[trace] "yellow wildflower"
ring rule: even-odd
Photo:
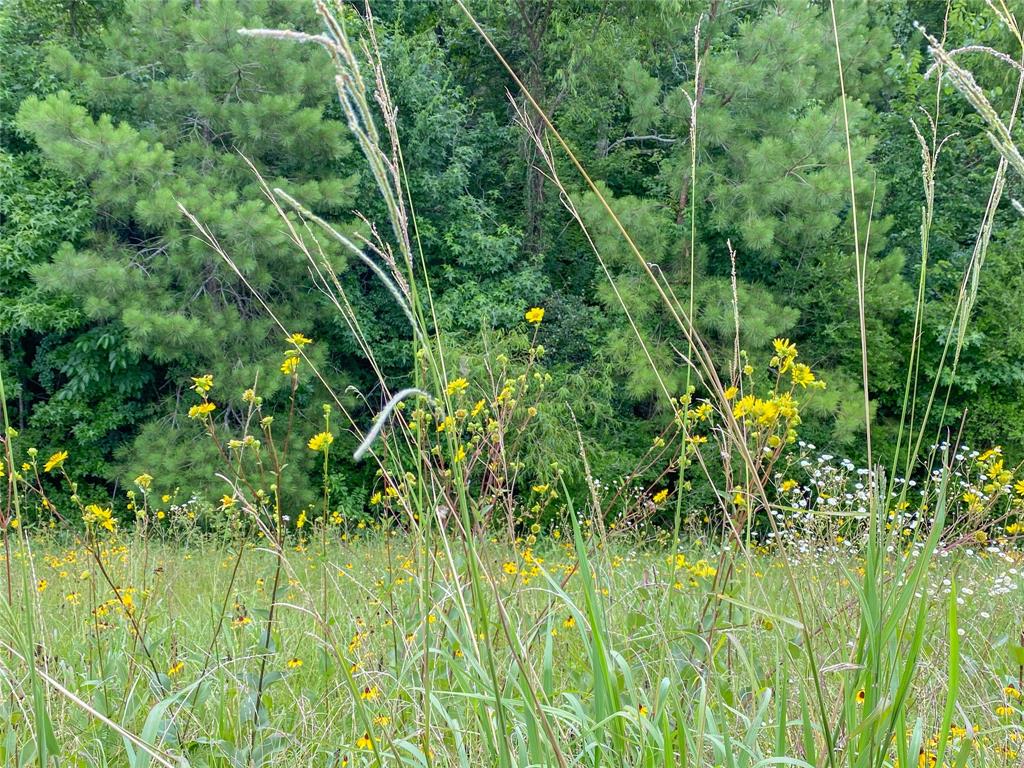
[[[797,355],[797,347],[788,340],[784,338],[776,338],[773,342],[775,354],[770,361],[770,365],[775,368],[781,373],[787,372],[791,367]]]
[[[543,320],[545,312],[543,308],[534,307],[525,312],[525,318],[528,323],[535,325],[539,325],[542,320]]]
[[[109,532],[114,532],[116,528],[116,520],[113,518],[112,509],[108,507],[104,508],[96,504],[90,504],[85,509],[83,513],[83,521],[87,527],[96,526],[102,527]]]
[[[309,449],[315,451],[326,451],[328,447],[332,444],[334,439],[332,434],[329,432],[321,432],[311,438],[307,444]]]
[[[288,336],[286,340],[298,347],[302,347],[311,343],[313,340],[305,336],[301,333],[297,332]]]
[[[192,406],[189,410],[188,415],[189,419],[201,419],[214,411],[216,407],[215,403],[207,402],[206,402]]]
[[[281,373],[290,376],[296,373],[300,361],[298,354],[295,350],[290,350],[285,353],[285,358],[280,367]]]
[[[44,466],[44,472],[48,473],[62,466],[64,462],[68,457],[69,455],[67,451],[60,451],[53,454],[47,461]]]
[[[791,375],[793,383],[804,388],[815,382],[815,376],[807,364],[799,363],[793,365]]]
[[[460,377],[449,382],[446,389],[448,396],[454,396],[460,394],[468,388],[468,381],[464,378]]]
[[[213,378],[211,374],[207,374],[199,377],[192,377],[193,384],[191,388],[201,396],[205,396],[213,387]]]

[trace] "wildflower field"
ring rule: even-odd
[[[17,693],[6,700],[4,757],[10,764],[36,760],[31,745],[18,740],[31,722],[49,731],[50,749],[68,764],[485,765],[705,765],[830,764],[863,748],[914,764],[1018,766],[1022,752],[1020,614],[1024,556],[1003,537],[929,554],[914,515],[894,516],[881,561],[872,564],[863,554],[867,544],[845,525],[809,538],[804,511],[784,516],[785,544],[757,544],[745,549],[692,540],[673,554],[663,541],[642,541],[600,530],[557,530],[535,543],[483,541],[472,550],[440,531],[429,541],[380,526],[333,529],[325,549],[313,529],[287,542],[280,559],[266,546],[225,547],[196,536],[189,509],[173,509],[174,523],[163,532],[103,536],[77,543],[46,535],[14,548],[11,565],[23,578],[5,612],[5,677]],[[864,626],[871,568],[878,567],[880,628]],[[35,679],[16,674],[24,653],[34,654]],[[834,469],[815,461],[809,491]],[[49,705],[41,714],[30,695],[36,687]]]
[[[1014,768],[1024,765],[1024,231],[1024,157],[1018,117],[1024,86],[1024,35],[1012,5],[999,0],[590,3],[564,0],[418,2],[77,0],[0,0],[0,176],[0,766],[541,768]]]

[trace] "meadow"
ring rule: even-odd
[[[72,538],[55,527],[8,540],[3,628],[5,732],[0,754],[10,766],[57,759],[71,765],[718,765],[750,768],[763,765],[1018,765],[1023,736],[1021,614],[1024,561],[1016,516],[1024,486],[1006,471],[999,451],[959,451],[934,473],[938,487],[903,481],[874,535],[860,507],[869,500],[856,467],[803,445],[803,458],[778,485],[783,498],[772,526],[733,537],[690,519],[686,541],[673,544],[671,531],[606,520],[596,497],[594,512],[574,511],[542,534],[465,536],[451,520],[353,522],[338,516],[279,523],[263,543],[236,505],[148,496],[149,477],[137,478],[135,526],[125,531],[104,507],[85,506],[86,536]],[[1003,525],[977,528],[979,503]],[[49,472],[63,472],[66,455],[48,459]],[[206,523],[228,519],[226,527],[213,531]]]
[[[491,609],[485,625],[472,612],[462,548],[450,541],[427,551],[404,534],[366,530],[322,551],[309,541],[290,542],[270,643],[262,648],[275,574],[275,555],[256,546],[237,552],[197,541],[184,550],[172,541],[127,537],[102,543],[103,577],[86,547],[57,539],[37,541],[12,556],[31,576],[27,601],[36,615],[37,673],[54,699],[48,718],[63,761],[73,765],[164,764],[225,765],[269,762],[288,765],[501,764],[504,749],[520,765],[767,765],[783,755],[789,764],[821,764],[821,733],[801,644],[810,626],[828,722],[861,723],[872,706],[884,717],[884,694],[859,687],[870,683],[853,658],[866,561],[848,546],[816,542],[788,552],[762,546],[747,556],[696,543],[675,554],[620,538],[602,539],[581,566],[570,535],[516,548],[490,542],[478,554]],[[927,615],[924,627],[893,645],[893,652],[920,654],[908,688],[906,748],[914,764],[933,765],[943,726],[950,737],[946,748],[962,765],[1019,765],[1022,738],[1019,663],[1021,552],[998,545],[942,553],[916,587]],[[4,757],[10,765],[26,759],[18,725],[34,720],[30,700],[8,697]],[[13,663],[27,646],[24,622],[10,621],[4,633],[7,684],[25,683]],[[960,676],[953,722],[943,720],[952,663]],[[884,578],[892,579],[907,565],[898,551],[886,558]],[[787,570],[797,582],[806,624],[797,621]],[[948,616],[957,634],[959,660],[951,662]],[[135,747],[121,729],[147,741]],[[731,570],[731,585],[718,576],[722,567]],[[602,713],[599,693],[615,708]]]
[[[375,218],[348,229],[303,199],[320,195],[316,184],[290,185],[238,150],[232,166],[261,197],[261,230],[329,319],[292,312],[235,227],[225,229],[206,197],[166,189],[136,215],[188,224],[188,247],[245,296],[246,330],[265,323],[258,366],[241,363],[243,341],[173,383],[173,415],[135,434],[155,463],[172,452],[181,472],[123,473],[105,487],[87,430],[71,447],[13,416],[7,369],[0,367],[2,588],[0,607],[0,763],[9,766],[439,766],[918,768],[1020,766],[1024,751],[1024,469],[997,440],[969,446],[970,407],[951,408],[951,392],[976,337],[971,324],[993,231],[1016,201],[1000,208],[1011,174],[1024,174],[1015,130],[1024,66],[987,45],[954,49],[922,29],[937,88],[933,110],[913,124],[921,156],[920,260],[884,421],[878,417],[874,345],[884,329],[868,300],[880,264],[870,247],[873,199],[854,179],[863,148],[850,138],[858,117],[846,91],[843,26],[834,6],[789,9],[835,47],[839,173],[822,186],[841,196],[848,242],[850,375],[822,368],[797,335],[744,333],[740,313],[788,314],[747,300],[731,239],[725,241],[731,273],[709,277],[717,293],[700,293],[697,186],[701,123],[702,69],[716,54],[697,44],[717,13],[714,2],[694,30],[693,88],[665,107],[684,119],[690,149],[676,158],[686,175],[676,229],[689,260],[670,278],[646,253],[645,220],[596,180],[492,37],[462,0],[455,1],[465,27],[519,90],[509,106],[537,173],[601,271],[605,301],[626,320],[611,353],[638,364],[612,384],[648,398],[629,413],[649,431],[631,443],[625,470],[586,429],[611,413],[579,395],[590,382],[547,363],[574,342],[570,305],[521,299],[502,331],[484,328],[473,342],[448,332],[410,185],[384,39],[369,7],[316,3],[317,34],[290,28],[230,28],[231,38],[326,52],[339,118],[373,188]],[[928,279],[940,154],[947,140],[936,127],[944,88],[971,107],[998,157],[972,249],[938,322]],[[1004,117],[962,63],[964,54],[982,54],[1016,79],[1016,99]],[[371,311],[352,296],[351,263],[382,298],[401,340],[385,342],[363,322]],[[344,330],[368,387],[343,383],[313,319],[324,332]],[[25,101],[23,131],[40,130],[64,95]],[[859,458],[815,444],[810,436],[828,422]],[[993,1],[990,21],[1024,47],[1015,15]],[[144,369],[101,341],[111,371]],[[603,434],[633,429],[622,409]],[[387,355],[409,363],[400,376]],[[943,329],[927,342],[926,321]]]

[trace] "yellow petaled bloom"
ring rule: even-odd
[[[109,532],[113,533],[116,528],[116,521],[113,517],[111,508],[105,508],[95,504],[90,504],[85,509],[83,513],[83,521],[87,527],[96,526],[103,528]]]
[[[664,502],[667,498],[669,493],[668,489],[661,489],[653,495],[652,499],[655,504],[660,504]]]
[[[457,449],[453,458],[453,463],[458,463],[462,461],[466,458],[466,453],[464,445],[460,445]]]
[[[309,449],[317,452],[324,451],[332,444],[334,439],[333,436],[330,432],[320,432],[309,440],[308,445]]]
[[[188,418],[196,420],[201,419],[212,413],[216,408],[216,404],[209,402],[203,402],[205,403],[195,405],[190,408],[188,414]]]
[[[357,749],[363,750],[367,750],[372,748],[373,743],[368,733],[358,738],[355,745]]]
[[[984,463],[997,456],[1001,455],[1002,451],[1002,446],[996,446],[987,450],[980,455],[977,460],[980,463]]]
[[[179,660],[170,666],[168,670],[168,675],[173,677],[179,674],[183,670],[185,665],[183,661]]]
[[[232,496],[226,495],[221,496],[221,503],[219,509],[223,511],[232,508],[236,503],[236,499]]]
[[[856,692],[855,699],[858,704],[863,704],[866,698],[866,691],[863,689],[861,689]]]
[[[797,482],[792,479],[784,480],[780,487],[783,493],[787,493],[797,487]]]
[[[296,373],[300,360],[298,353],[295,349],[285,351],[285,358],[280,367],[280,371],[286,375],[293,375]]]
[[[299,668],[304,664],[301,658],[294,657],[289,659],[287,663],[288,668],[293,669]]]
[[[770,365],[781,373],[786,373],[792,366],[797,355],[797,347],[787,339],[781,338],[776,338],[773,342],[775,354],[770,361]]]
[[[305,510],[303,510],[298,517],[296,521],[296,527],[301,530],[305,525],[307,521],[307,515]]]
[[[193,385],[191,388],[201,396],[205,396],[213,387],[213,378],[211,374],[207,374],[199,377],[192,377]]]
[[[773,340],[773,346],[776,354],[782,357],[795,357],[797,353],[796,344],[792,344],[789,339],[783,338],[777,338]]]
[[[44,472],[48,473],[62,466],[69,455],[67,451],[59,451],[51,456],[46,462],[44,466]]]
[[[379,695],[379,689],[375,686],[366,686],[361,693],[360,696],[362,700],[367,701],[375,700]]]
[[[375,506],[381,503],[382,499],[382,494],[380,491],[376,491],[371,497],[369,501],[371,505]]]
[[[545,312],[543,308],[534,307],[525,312],[525,318],[528,323],[535,325],[539,325],[542,320],[543,320]]]
[[[313,340],[303,335],[302,333],[296,332],[288,336],[286,340],[290,342],[298,347],[302,347],[312,343]]]
[[[736,419],[741,419],[753,410],[755,405],[759,401],[752,395],[746,395],[737,402],[733,408],[733,414]]]
[[[815,382],[815,376],[807,364],[798,363],[793,365],[791,373],[793,383],[804,388]]]
[[[147,490],[150,488],[153,478],[152,476],[147,473],[145,473],[135,478],[134,482],[143,490]]]
[[[1022,694],[1012,683],[1004,688],[1004,693],[1007,697],[1017,699],[1022,699]]]
[[[700,421],[706,421],[711,415],[713,410],[710,403],[702,403],[688,414]]]
[[[1013,716],[1016,712],[1015,708],[1011,706],[1001,706],[996,706],[995,712],[998,717],[1004,718],[1008,718]]]
[[[40,593],[44,592],[48,586],[48,581],[45,579],[40,579],[37,583],[37,591]]]
[[[464,378],[457,378],[457,379],[450,381],[447,385],[446,391],[449,396],[454,396],[460,394],[468,388],[468,381]]]
[[[644,705],[639,705],[638,712],[641,717],[646,717],[648,714],[648,708]]]
[[[724,392],[724,398],[729,401],[734,399],[738,393],[738,388],[734,386],[729,386]]]

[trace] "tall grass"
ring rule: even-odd
[[[830,558],[832,584],[812,586],[815,564],[801,548],[807,540],[820,548],[835,539],[828,509],[801,512],[776,487],[783,450],[739,411],[730,387],[748,387],[737,362],[716,360],[694,323],[694,294],[680,298],[646,258],[590,175],[463,2],[456,2],[515,82],[544,129],[530,133],[551,182],[591,245],[643,350],[649,349],[577,208],[582,192],[594,194],[656,291],[688,352],[676,361],[648,357],[652,370],[685,363],[700,389],[680,395],[662,389],[672,417],[664,438],[678,469],[730,480],[716,489],[721,535],[698,562],[686,559],[683,492],[677,492],[670,545],[624,576],[622,544],[610,533],[598,487],[588,475],[589,493],[575,499],[557,466],[544,490],[521,488],[519,464],[533,414],[548,400],[535,333],[521,360],[488,359],[491,380],[470,383],[459,376],[437,316],[406,173],[395,109],[369,15],[351,36],[344,7],[317,3],[324,33],[242,29],[242,34],[320,45],[330,54],[342,112],[388,213],[385,231],[351,239],[311,212],[286,190],[260,183],[316,282],[350,330],[380,381],[375,421],[364,424],[305,350],[309,340],[281,323],[258,291],[246,283],[287,339],[282,370],[293,383],[288,418],[275,422],[263,408],[257,383],[244,396],[246,415],[230,435],[213,417],[215,383],[197,375],[195,416],[219,450],[232,549],[198,555],[224,558],[224,575],[197,592],[211,616],[179,632],[159,604],[138,609],[122,586],[136,563],[119,561],[114,529],[96,509],[75,501],[88,524],[82,544],[93,574],[89,588],[113,594],[112,609],[129,632],[112,641],[94,610],[88,686],[95,685],[92,703],[50,672],[50,643],[67,642],[45,610],[32,539],[18,526],[22,493],[45,495],[35,456],[19,470],[10,427],[4,433],[8,501],[2,525],[8,570],[2,677],[11,694],[7,713],[31,712],[31,742],[11,719],[0,754],[11,766],[60,762],[52,712],[72,705],[121,741],[74,746],[91,764],[268,766],[283,758],[321,765],[677,766],[882,766],[999,764],[961,702],[966,664],[957,583],[943,554],[952,508],[958,504],[957,446],[937,446],[921,456],[939,385],[919,405],[921,320],[939,151],[937,89],[929,140],[920,133],[923,157],[922,272],[899,439],[891,468],[872,465],[865,297],[868,232],[860,233],[850,164],[852,244],[860,317],[867,465],[862,500],[838,511],[844,535],[858,542],[856,556]],[[328,504],[333,414],[361,441],[355,458],[374,462],[388,511],[364,568],[383,583],[361,581],[340,564]],[[371,270],[408,320],[412,386],[393,393],[323,241],[336,242]],[[286,531],[296,506],[286,494],[298,382],[307,375],[319,380],[333,401],[308,448],[323,453],[318,555],[311,561]],[[993,139],[1003,153],[973,259],[958,298],[948,356],[954,374],[1007,169],[1017,165],[997,123]],[[515,539],[518,496],[564,505],[564,540]],[[780,402],[797,390],[786,376],[798,354],[784,345],[777,351],[779,383],[764,399]],[[931,38],[938,70],[970,95],[970,81],[938,40]],[[210,230],[186,211],[199,233],[244,283],[245,276]],[[270,563],[255,596],[265,602],[258,611],[242,604],[253,571]],[[721,468],[691,446],[702,430],[716,440]],[[907,511],[910,475],[923,465],[918,517]],[[757,551],[755,519],[774,534],[772,555]],[[696,149],[691,153],[690,200],[695,212],[700,170]],[[793,519],[830,535],[795,538],[786,528]],[[510,542],[491,543],[499,513],[509,517]],[[139,480],[136,506],[148,520],[148,483]],[[149,552],[150,532],[140,525],[131,550]],[[691,144],[696,147],[700,98],[692,93]],[[284,695],[298,669],[309,694]],[[317,711],[316,716],[274,709],[282,700]],[[184,685],[177,677],[188,654],[197,673]],[[303,729],[307,743],[288,742],[284,723]],[[314,649],[280,665],[286,646]],[[836,29],[837,76],[842,87],[842,45]],[[367,625],[366,605],[381,614],[374,628]],[[943,681],[924,699],[925,679]],[[578,178],[564,179],[565,160]],[[386,717],[378,702],[387,689]]]

